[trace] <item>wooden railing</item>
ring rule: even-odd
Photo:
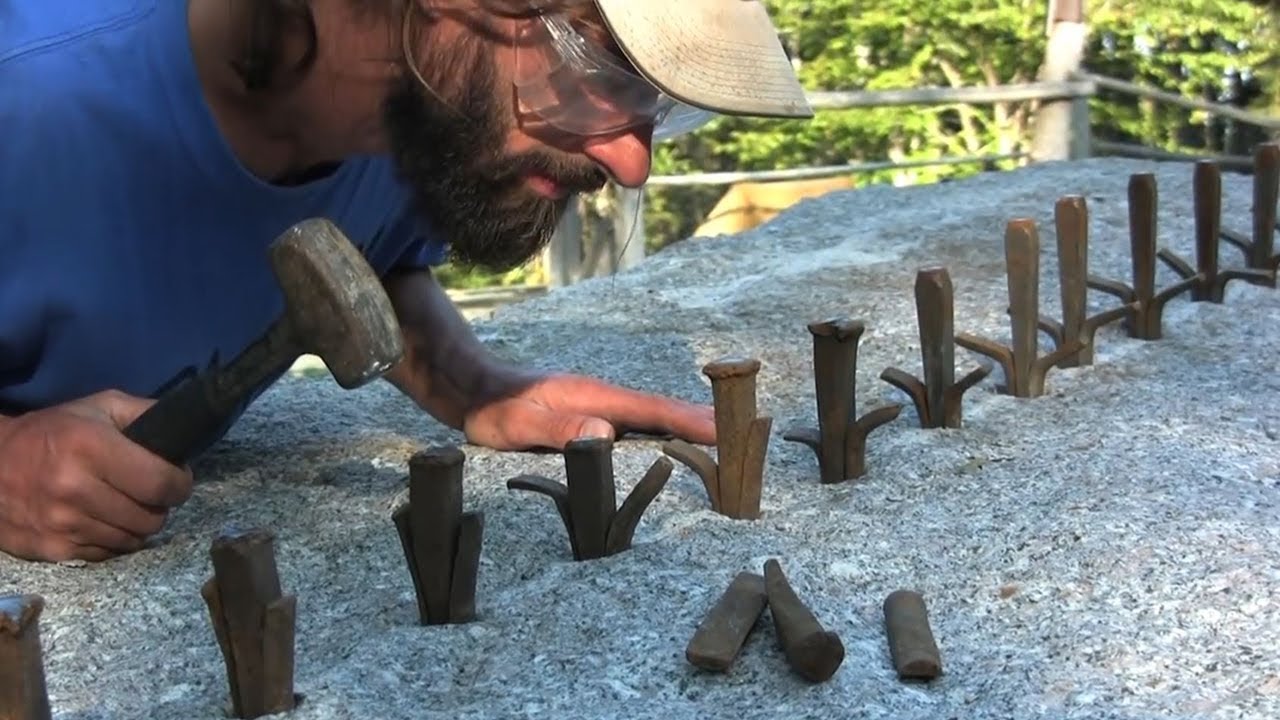
[[[646,183],[646,187],[663,186],[724,185],[745,182],[767,182],[824,178],[842,175],[897,169],[905,169],[943,165],[978,164],[1003,160],[1014,160],[1027,158],[1030,153],[1022,151],[1009,153],[965,156],[945,156],[934,159],[866,162],[827,166],[758,171],[731,171],[682,174],[678,175],[652,176]]]
[[[1271,131],[1280,131],[1280,118],[1249,111],[1234,106],[1187,97],[1152,87],[1088,72],[1076,71],[1072,76],[1091,83],[1096,87],[1114,91],[1127,95],[1169,104],[1185,109],[1202,111],[1216,117],[1225,118]],[[1185,154],[1146,146],[1092,139],[1091,144],[1094,150],[1108,154],[1155,160],[1183,160],[1212,159],[1227,169],[1247,171],[1253,167],[1253,158],[1249,156],[1212,153]]]

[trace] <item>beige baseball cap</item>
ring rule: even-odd
[[[727,115],[806,118],[814,116],[803,89],[782,46],[770,16],[760,0],[595,0],[603,19],[619,45],[639,72],[663,92],[686,104]]]

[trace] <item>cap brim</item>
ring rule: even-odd
[[[641,73],[663,91],[686,104],[723,114],[774,117],[808,118],[814,115],[763,3],[758,0],[595,0],[602,17],[622,50]]]

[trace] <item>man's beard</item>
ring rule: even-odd
[[[384,119],[390,138],[392,155],[400,176],[412,191],[414,206],[451,246],[451,256],[456,262],[502,272],[532,259],[549,241],[573,194],[595,191],[606,183],[606,176],[590,161],[570,162],[546,149],[513,156],[503,153],[510,124],[498,98],[493,65],[482,47],[460,48],[439,74],[456,79],[452,86],[462,88],[447,106],[409,73],[385,102]],[[569,192],[567,199],[554,200],[534,194],[525,183],[525,175],[531,172],[547,177]]]

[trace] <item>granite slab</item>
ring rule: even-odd
[[[56,718],[67,720],[224,718],[230,714],[225,670],[199,590],[210,573],[209,542],[227,525],[272,529],[283,586],[297,598],[296,688],[305,698],[288,718],[891,718],[898,720],[1073,718],[1275,718],[1280,706],[1280,292],[1232,281],[1222,304],[1171,300],[1161,341],[1131,340],[1117,324],[1099,330],[1094,365],[1050,371],[1045,396],[1029,399],[999,394],[1000,371],[966,394],[962,429],[921,429],[911,405],[870,436],[864,477],[822,486],[813,452],[781,435],[816,421],[809,322],[834,316],[864,320],[856,389],[859,411],[908,398],[878,377],[886,366],[921,372],[912,283],[920,267],[947,266],[955,287],[956,330],[1009,341],[1003,239],[1009,219],[1031,217],[1041,233],[1041,310],[1054,317],[1059,310],[1053,207],[1063,194],[1082,194],[1090,211],[1090,271],[1129,282],[1127,183],[1132,173],[1152,172],[1159,182],[1159,244],[1194,261],[1190,164],[1094,158],[1040,165],[929,186],[873,186],[806,200],[750,233],[678,242],[627,273],[574,285],[500,310],[473,326],[495,353],[535,366],[595,374],[631,386],[709,402],[703,364],[730,355],[759,358],[759,411],[774,418],[759,520],[732,520],[711,511],[699,478],[681,464],[642,519],[629,552],[576,563],[550,499],[506,488],[508,478],[529,472],[563,480],[563,457],[554,453],[492,451],[467,444],[383,383],[347,392],[322,377],[286,377],[196,467],[198,488],[149,550],[101,564],[31,564],[0,556],[0,592],[39,593],[47,601],[42,623],[48,690]],[[407,460],[414,452],[436,444],[458,445],[466,454],[464,508],[486,514],[474,623],[423,627],[391,512],[406,495]],[[685,644],[734,575],[775,558],[821,623],[841,636],[847,656],[830,681],[808,684],[788,668],[766,609],[728,673],[702,672],[684,660]],[[899,681],[889,658],[881,603],[903,587],[924,594],[944,673],[929,683]],[[620,499],[662,454],[658,438],[620,439],[613,456]],[[1252,181],[1224,173],[1223,225],[1248,233]],[[977,366],[977,355],[957,348],[958,371]],[[1091,291],[1091,312],[1113,306],[1114,298]],[[1224,243],[1222,265],[1240,266],[1240,253]],[[1179,279],[1161,264],[1158,287]]]

